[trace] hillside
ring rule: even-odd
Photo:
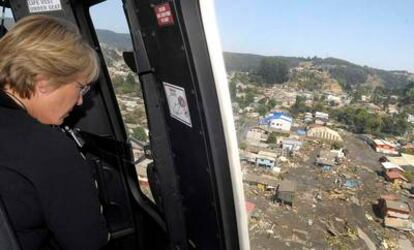
[[[125,34],[113,32],[113,31],[97,29],[97,35],[99,40],[104,43],[116,48],[121,51],[132,50],[132,44],[131,39],[129,34]]]
[[[268,58],[276,59],[285,63],[289,69],[290,75],[290,80],[297,84],[304,84],[302,80],[310,77],[311,81],[317,83],[320,79],[324,80],[318,84],[313,84],[312,87],[321,88],[327,84],[336,88],[338,84],[344,89],[350,89],[359,86],[368,86],[375,87],[380,86],[391,89],[404,87],[412,81],[414,81],[414,74],[406,71],[390,71],[378,69],[366,66],[362,66],[337,58],[321,58],[315,57],[311,58],[297,57],[269,56],[250,54],[228,52],[224,52],[225,65],[228,72],[238,71],[241,72],[258,72],[261,63],[263,59]],[[107,57],[116,61],[120,59],[120,52],[132,49],[132,45],[130,35],[118,33],[107,30],[102,30],[98,29],[97,34],[100,42],[104,44],[104,50],[115,50],[117,53],[109,51],[104,52]],[[13,19],[6,18],[6,27],[10,28]],[[292,76],[292,72],[301,72]],[[306,76],[303,79],[302,75]]]
[[[362,66],[337,58],[325,58],[325,59],[316,57],[310,58],[290,57],[272,56],[268,57],[251,54],[233,53],[225,52],[224,55],[227,71],[257,72],[260,66],[261,61],[265,58],[271,58],[283,61],[287,64],[290,72],[297,70],[303,71],[318,71],[328,73],[331,78],[339,83],[344,88],[352,88],[361,85],[366,85],[374,87],[381,86],[388,88],[400,88],[406,86],[409,82],[414,80],[414,74],[406,71],[387,71],[366,66]]]

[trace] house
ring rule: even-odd
[[[408,122],[412,124],[414,124],[414,115],[410,114],[408,114],[407,121]]]
[[[335,156],[337,159],[341,159],[345,157],[347,154],[347,150],[345,149],[341,149],[343,148],[336,150],[330,150],[331,153],[335,154]]]
[[[244,175],[243,173],[243,181],[247,183],[247,184],[256,185],[263,185],[266,190],[276,189],[279,185],[280,181],[273,177],[264,175],[259,176],[257,175],[245,173]]]
[[[298,129],[297,131],[296,129],[296,134],[299,136],[306,136],[306,131],[303,129]]]
[[[408,180],[404,177],[402,173],[406,171],[398,165],[391,162],[382,162],[381,165],[383,166],[384,170],[384,176],[386,180],[395,184],[401,184],[404,182],[408,182]]]
[[[330,103],[332,102],[336,104],[340,104],[341,102],[341,97],[329,94],[328,96],[327,94],[326,101]]]
[[[398,165],[394,163],[390,162],[382,162],[381,164],[383,167],[384,168],[384,172],[392,171],[396,171],[405,172],[403,168],[402,168]]]
[[[303,142],[297,140],[292,138],[287,138],[282,141],[282,149],[290,152],[293,151],[297,151],[302,147],[303,143]]]
[[[361,95],[361,101],[364,102],[368,102],[369,98],[369,96],[363,95]]]
[[[329,168],[333,167],[336,163],[336,153],[331,152],[327,150],[321,150],[317,156],[315,163],[318,166],[325,167],[329,167]]]
[[[254,203],[247,201],[246,200],[245,205],[248,218],[250,218],[252,214],[255,209],[256,205]]]
[[[313,121],[313,117],[312,113],[308,112],[307,111],[304,115],[304,121],[305,123],[309,123]]]
[[[341,135],[340,137],[339,133],[327,127],[323,126],[317,126],[310,128],[307,133],[308,137],[311,137],[329,141],[337,142],[341,142],[343,141]]]
[[[253,112],[254,110],[254,108],[250,106],[246,106],[248,107],[245,107],[243,111],[246,112]]]
[[[388,227],[400,230],[408,231],[412,231],[414,227],[414,224],[409,220],[396,218],[388,217],[384,219],[384,224],[387,228]]]
[[[395,105],[388,105],[388,113],[391,114],[398,114],[399,112],[398,107],[395,103]]]
[[[405,219],[409,219],[410,215],[410,209],[407,203],[399,201],[383,199],[380,199],[378,204],[382,214],[384,218],[390,217],[394,218]]]
[[[273,153],[265,151],[259,151],[256,157],[256,164],[257,166],[261,166],[267,168],[272,168],[275,166],[275,162],[277,157],[277,155]]]
[[[248,117],[253,119],[261,117],[259,116],[261,115],[257,112],[250,112],[247,114],[247,118]]]
[[[236,92],[236,97],[239,98],[245,98],[246,97],[246,93],[242,93],[238,92],[237,94]]]
[[[366,106],[366,109],[367,107],[369,113],[377,113],[382,111],[382,108],[377,105],[376,105],[372,103],[368,103]]]
[[[288,204],[292,206],[293,206],[293,204],[295,196],[295,188],[296,190],[295,184],[293,181],[285,180],[283,180],[278,187],[276,193],[276,200],[284,204]]]
[[[243,152],[240,152],[240,161],[244,161],[251,164],[256,164],[256,160],[257,154],[245,151],[241,151]]]
[[[247,85],[240,82],[237,82],[236,84],[236,88],[239,89],[243,91],[247,89],[249,87]]]
[[[253,127],[247,132],[246,137],[246,141],[251,142],[266,142],[269,136],[269,133],[267,129],[259,127]]]
[[[414,155],[402,153],[401,156],[396,156],[394,157],[390,156],[386,156],[385,159],[390,162],[397,165],[404,167],[414,167]]]
[[[283,112],[276,112],[269,114],[259,121],[259,125],[267,125],[270,129],[285,132],[289,132],[291,128],[293,120],[292,117]]]
[[[375,139],[373,142],[373,146],[376,152],[393,155],[397,155],[399,154],[397,150],[397,145],[382,139]]]
[[[410,231],[414,229],[413,224],[410,219],[410,208],[408,204],[395,199],[395,197],[390,197],[382,196],[378,203],[381,213],[384,218],[384,226],[401,230],[405,230]]]
[[[395,184],[399,184],[399,185],[403,183],[404,182],[408,182],[408,180],[404,177],[400,171],[392,170],[388,170],[390,171],[385,172],[384,176],[386,180]]]
[[[322,112],[315,112],[315,124],[322,125],[326,125],[328,123],[329,119],[329,114]]]

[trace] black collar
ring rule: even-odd
[[[26,110],[17,103],[8,95],[7,94],[4,90],[0,90],[0,107],[8,108],[9,109],[14,109],[26,112]]]

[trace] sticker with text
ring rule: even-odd
[[[162,27],[163,26],[169,26],[174,24],[174,21],[170,5],[169,3],[165,3],[163,4],[156,5],[155,4],[154,9],[158,24],[158,26]]]
[[[164,88],[166,95],[170,113],[171,117],[172,117],[189,126],[190,127],[192,127],[191,116],[190,118],[189,108],[184,88],[164,82],[163,81]]]
[[[60,0],[28,0],[27,2],[28,4],[29,12],[32,13],[42,12],[57,11],[62,10],[62,8]]]

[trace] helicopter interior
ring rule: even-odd
[[[133,50],[123,52],[123,60],[138,77],[144,101],[149,132],[149,142],[138,141],[130,136],[126,128],[90,13],[90,8],[100,4],[104,0],[57,0],[45,1],[8,0],[0,2],[0,6],[9,9],[15,22],[29,15],[44,14],[66,19],[76,24],[84,37],[96,49],[101,61],[101,73],[90,94],[82,106],[75,109],[62,125],[77,142],[80,150],[95,169],[104,213],[112,237],[106,249],[249,249],[246,217],[235,133],[229,96],[221,50],[214,47],[215,39],[206,20],[211,17],[204,12],[213,6],[205,1],[183,0],[121,0],[130,31]],[[12,228],[8,225],[6,211],[0,207],[0,217],[6,218],[0,228],[0,249],[18,249],[18,244],[13,237]],[[152,199],[145,195],[139,183],[137,168],[146,158],[152,160],[142,171],[146,172]],[[141,147],[143,154],[137,158],[133,147]],[[8,31],[1,22],[0,36]]]

